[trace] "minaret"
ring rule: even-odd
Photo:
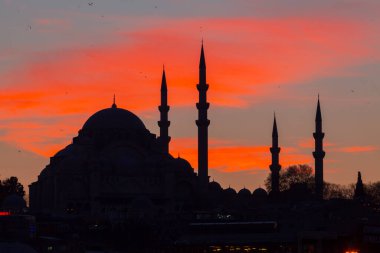
[[[160,112],[160,121],[158,121],[158,125],[160,128],[160,135],[158,139],[162,147],[162,151],[166,153],[169,153],[169,143],[171,139],[169,135],[169,131],[170,121],[168,121],[168,112],[170,108],[168,105],[167,100],[167,85],[166,80],[165,69],[163,69],[162,79],[161,86],[161,104],[158,108]]]
[[[277,196],[279,193],[279,171],[281,170],[281,166],[279,163],[279,154],[281,149],[278,145],[278,133],[277,129],[276,118],[274,114],[274,120],[272,134],[272,146],[270,149],[270,151],[272,155],[272,164],[270,165],[271,175],[271,192],[273,196]]]
[[[210,121],[207,117],[207,111],[209,107],[209,103],[207,101],[207,96],[206,94],[209,86],[206,82],[206,68],[204,52],[203,45],[202,41],[201,53],[200,57],[199,70],[199,84],[198,82],[197,87],[199,94],[199,101],[196,105],[198,112],[198,120],[196,120],[196,124],[198,127],[198,173],[201,190],[206,190],[208,185],[209,180],[208,173],[208,128]]]
[[[116,98],[114,93],[113,99],[113,103],[111,107],[112,108],[117,108],[116,102]]]
[[[323,139],[325,134],[322,131],[322,119],[319,98],[319,94],[318,96],[318,101],[317,108],[316,117],[315,121],[316,125],[315,133],[313,133],[313,136],[315,140],[315,150],[313,153],[313,155],[315,159],[315,185],[316,195],[318,199],[323,199],[323,160],[325,156],[325,153],[323,149]]]
[[[357,182],[356,185],[355,189],[354,198],[357,199],[364,197],[364,188],[361,176],[361,172],[358,172]]]

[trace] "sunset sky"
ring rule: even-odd
[[[0,0],[0,178],[18,176],[25,187],[33,181],[55,153],[70,143],[89,116],[101,109],[111,106],[114,93],[118,106],[130,110],[140,117],[151,132],[158,134],[158,109],[161,74],[164,63],[168,82],[170,113],[171,154],[187,159],[197,168],[196,112],[198,67],[201,41],[204,40],[209,88],[208,97],[210,103],[209,152],[210,176],[225,187],[253,189],[264,185],[264,179],[269,174],[271,135],[274,111],[276,112],[281,150],[280,161],[283,167],[293,164],[306,163],[313,166],[313,134],[317,97],[320,93],[325,139],[325,181],[346,184],[355,182],[357,171],[362,172],[364,182],[380,181],[380,0],[193,0],[189,1],[173,0],[64,0]]]

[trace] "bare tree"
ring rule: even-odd
[[[335,198],[344,199],[352,199],[353,197],[355,185],[353,184],[345,185],[341,185],[332,183],[324,182],[324,199],[331,199]]]

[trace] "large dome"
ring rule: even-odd
[[[101,110],[92,115],[85,123],[82,129],[85,130],[103,130],[114,129],[133,130],[133,131],[146,129],[143,123],[136,115],[129,111],[124,109],[118,108],[114,105],[112,106],[114,107]]]

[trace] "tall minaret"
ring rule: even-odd
[[[168,132],[169,132],[170,121],[168,121],[168,112],[170,108],[168,105],[167,100],[167,85],[166,80],[165,69],[163,69],[162,79],[161,86],[161,104],[158,108],[160,112],[160,121],[158,121],[158,125],[160,128],[160,132],[159,141],[162,147],[163,152],[168,153],[169,153],[169,143],[171,139]]]
[[[270,165],[271,175],[271,192],[273,196],[274,196],[278,195],[279,191],[279,171],[281,170],[281,166],[279,163],[279,154],[281,149],[278,145],[278,134],[276,121],[276,117],[274,116],[273,130],[272,133],[272,146],[270,149],[270,151],[272,155],[272,164]]]
[[[315,122],[316,124],[316,129],[314,134],[313,132],[313,136],[315,140],[315,150],[313,153],[313,155],[315,159],[315,183],[316,195],[318,199],[323,199],[323,158],[325,157],[325,153],[323,149],[323,139],[325,134],[322,131],[322,119],[319,98],[319,94],[318,96],[318,100],[316,116]]]
[[[365,193],[364,192],[364,188],[361,175],[361,172],[358,172],[357,182],[356,185],[354,194],[354,198],[357,199],[364,197]]]
[[[209,107],[209,103],[207,102],[207,98],[206,94],[209,86],[206,82],[206,68],[204,52],[203,45],[202,41],[201,53],[200,57],[199,70],[199,83],[197,84],[197,88],[199,92],[199,101],[196,105],[198,112],[198,120],[196,120],[196,124],[198,127],[198,173],[200,184],[201,190],[206,190],[208,185],[209,180],[208,173],[208,128],[210,121],[207,117],[207,111]]]

